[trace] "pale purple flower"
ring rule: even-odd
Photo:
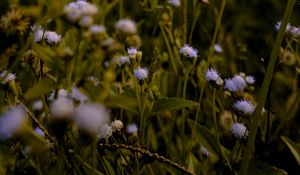
[[[11,73],[7,73],[7,71],[5,70],[1,73],[0,74],[0,79],[2,79],[2,85],[4,85],[10,81],[15,80],[16,79],[16,75]]]
[[[130,123],[132,124],[128,124],[127,127],[127,133],[132,134],[132,133],[136,133],[138,130],[138,126],[134,123]]]
[[[234,123],[231,128],[232,133],[235,137],[239,139],[246,138],[248,134],[247,128],[245,127],[243,123]]]
[[[44,33],[44,37],[46,41],[48,44],[53,45],[58,44],[61,40],[61,35],[59,35],[55,32],[51,31],[47,31]]]
[[[124,33],[126,33],[133,34],[137,32],[137,29],[136,24],[133,20],[129,19],[120,19],[120,20],[116,22],[115,27],[115,29]]]
[[[178,7],[181,5],[180,0],[168,0],[168,3],[173,6]]]
[[[100,139],[107,139],[112,135],[113,131],[112,125],[111,127],[109,124],[104,124],[97,132],[97,137]]]
[[[69,117],[73,114],[74,110],[74,105],[72,100],[68,98],[64,97],[60,97],[52,102],[50,108],[50,114],[51,114],[53,118],[62,118]]]
[[[250,101],[246,100],[240,100],[236,102],[233,105],[234,108],[243,114],[246,114],[251,115],[254,111],[256,107],[256,106],[251,103]]]
[[[5,139],[10,137],[14,135],[17,131],[21,129],[22,126],[25,122],[25,116],[26,114],[24,109],[21,106],[17,106],[10,109],[0,116],[0,137]]]
[[[195,49],[186,44],[184,47],[180,48],[180,53],[184,55],[185,56],[192,58],[196,58],[197,56],[198,51]]]
[[[139,80],[143,80],[147,78],[149,73],[147,68],[144,68],[138,67],[134,72],[135,79],[136,78]]]
[[[106,28],[104,26],[100,25],[92,25],[92,27],[91,25],[89,29],[91,33],[95,34],[102,33],[106,32]]]

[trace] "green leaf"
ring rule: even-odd
[[[78,45],[78,33],[76,29],[74,28],[72,28],[68,30],[65,35],[61,43],[60,42],[60,47],[70,47],[70,48],[73,52],[77,49]]]
[[[45,63],[52,64],[54,63],[54,60],[52,59],[56,58],[56,55],[52,48],[42,46],[37,44],[33,44],[33,50],[39,55],[40,59],[44,61]]]
[[[155,101],[153,109],[153,111],[151,112],[155,113],[159,112],[163,112],[176,109],[187,107],[197,106],[200,104],[198,103],[193,101],[180,98],[170,97],[172,98],[162,98]]]
[[[52,79],[48,78],[46,78],[41,80],[31,88],[25,93],[25,99],[30,100],[28,99],[33,99],[40,98],[41,96],[51,92],[54,88],[55,90],[55,83]]]
[[[288,147],[289,148],[291,152],[294,156],[300,166],[300,146],[298,145],[294,142],[288,138],[284,136],[281,136],[281,138]]]
[[[113,108],[115,107],[127,110],[138,114],[138,112],[137,107],[138,107],[136,99],[132,97],[125,95],[112,95],[108,100],[106,105]]]
[[[249,165],[248,172],[247,174],[250,175],[286,175],[289,174],[285,171],[276,167],[270,165],[262,161],[258,160],[251,160]]]
[[[200,125],[197,123],[190,119],[188,119],[188,122],[191,128],[195,128],[195,135],[197,139],[196,141],[200,143],[203,146],[211,153],[218,155],[218,147],[216,139],[205,126]]]

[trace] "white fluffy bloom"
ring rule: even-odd
[[[63,89],[59,89],[57,93],[57,98],[63,97],[67,97],[68,95],[68,94],[67,90]],[[48,100],[50,101],[54,101],[55,99],[55,94],[56,96],[55,92],[53,92],[49,95]]]
[[[16,107],[9,109],[7,112],[0,116],[0,137],[3,138],[8,138],[14,135],[22,126],[25,122],[25,113],[24,109],[20,106],[16,106]]]
[[[280,28],[282,23],[281,21],[280,21],[276,23],[275,26],[275,30],[278,31],[279,31]],[[291,26],[291,25],[289,22],[286,27],[286,32],[290,30]]]
[[[123,122],[120,120],[114,120],[111,124],[111,126],[113,130],[113,132],[118,131],[120,131],[123,127]]]
[[[231,79],[226,79],[225,82],[224,88],[232,92],[242,91],[247,87],[247,83],[245,79],[241,76],[240,75],[236,75]]]
[[[238,75],[235,75],[232,79],[240,91],[243,91],[247,86],[247,84],[245,80],[242,76]]]
[[[16,79],[16,75],[11,73],[7,73],[7,71],[5,70],[1,73],[0,74],[0,79],[2,79],[2,82],[0,82],[4,85],[8,82]]]
[[[112,126],[111,126],[107,124],[104,125],[99,129],[97,133],[97,137],[100,139],[107,139],[112,135],[113,131]]]
[[[99,129],[110,121],[110,118],[108,110],[103,106],[99,104],[95,103],[86,103],[78,108],[76,112],[74,117],[76,122],[77,126],[89,132],[93,133],[97,133]]]
[[[254,84],[255,82],[255,78],[252,76],[246,76],[245,79],[248,84]]]
[[[233,106],[234,106],[235,109],[244,114],[246,114],[251,115],[254,111],[256,107],[256,106],[251,103],[250,101],[244,100],[240,100],[236,102],[235,102]]]
[[[207,149],[203,146],[201,146],[200,151],[201,152],[203,156],[208,157],[209,155],[209,153]]]
[[[42,100],[36,100],[38,101],[34,101],[32,105],[32,109],[36,111],[41,111],[43,107],[43,103]]]
[[[299,37],[300,35],[300,28],[293,26],[289,23],[288,23],[286,27],[285,32],[293,36],[294,37]],[[282,23],[281,21],[280,21],[275,24],[275,28],[278,32]]]
[[[34,130],[35,133],[40,136],[43,137],[45,136],[43,131],[38,127],[37,126]]]
[[[93,82],[95,86],[99,85],[100,82],[98,78],[94,76],[89,76],[88,79]]]
[[[205,75],[205,77],[207,81],[211,81],[218,85],[222,85],[223,83],[223,82],[222,78],[221,78],[216,70],[212,68],[208,69]]]
[[[128,124],[127,127],[127,133],[132,134],[132,133],[136,133],[138,130],[138,126],[134,123],[130,123],[132,124]]]
[[[73,86],[71,90],[71,93],[69,95],[72,99],[82,102],[84,102],[88,100],[88,97],[80,91],[77,87]]]
[[[222,53],[223,51],[223,50],[220,44],[215,44],[214,46],[214,50],[218,53]]]
[[[120,19],[120,20],[116,22],[115,27],[115,29],[124,33],[133,34],[137,32],[137,29],[136,24],[133,20],[129,19]]]
[[[136,78],[139,80],[143,80],[147,78],[149,73],[147,68],[144,68],[138,67],[134,72],[135,79]]]
[[[245,124],[240,123],[236,123],[232,125],[231,130],[233,135],[237,138],[241,139],[247,137],[248,133],[247,128],[243,125]]]
[[[91,4],[90,3],[83,0],[79,0],[75,2],[72,2],[68,4],[64,7],[64,12],[66,15],[67,19],[71,21],[72,22],[74,22],[78,20],[82,17],[86,16],[90,16],[94,15],[98,13],[98,9],[95,5]]]
[[[173,6],[179,7],[181,5],[180,0],[168,0],[168,3]]]
[[[184,47],[180,48],[180,53],[184,55],[185,56],[192,58],[196,58],[197,56],[198,51],[195,49],[186,44]]]
[[[135,56],[136,55],[138,51],[137,52],[137,48],[133,47],[129,47],[131,48],[127,48],[127,52],[129,56]]]
[[[88,27],[92,25],[93,23],[93,17],[91,16],[85,16],[81,18],[79,22],[79,25],[83,27]]]
[[[113,45],[116,41],[112,38],[110,37],[102,41],[101,42],[101,46],[107,47]]]
[[[50,111],[51,115],[55,118],[60,118],[69,117],[74,112],[74,108],[73,101],[68,98],[64,97],[61,97],[53,101],[50,107]]]
[[[48,44],[53,45],[58,44],[61,40],[61,36],[56,33],[56,32],[51,31],[47,31],[44,33],[44,37],[46,41]]]
[[[120,66],[126,64],[126,63],[130,64],[130,58],[127,56],[121,56],[117,55],[119,56],[115,56],[113,60],[114,62]]]
[[[91,25],[89,29],[91,33],[95,34],[102,33],[106,32],[106,28],[104,26],[100,25],[92,25],[92,27]]]

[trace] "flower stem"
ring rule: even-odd
[[[281,25],[275,41],[275,43],[270,56],[270,61],[269,61],[267,69],[262,86],[262,89],[260,90],[259,95],[258,104],[254,113],[253,119],[253,123],[251,125],[250,130],[250,134],[249,139],[247,143],[247,147],[244,159],[241,166],[241,173],[242,175],[246,175],[248,171],[248,168],[251,156],[254,150],[254,143],[257,132],[257,130],[262,109],[266,100],[266,98],[269,87],[272,77],[277,58],[280,48],[281,44],[283,40],[286,27],[286,26],[291,15],[295,4],[296,0],[289,0],[286,6]]]

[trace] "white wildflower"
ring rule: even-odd
[[[232,125],[231,130],[233,135],[237,138],[241,139],[247,137],[248,133],[247,129],[244,125],[243,123],[236,123]]]
[[[84,102],[88,100],[88,97],[80,91],[77,87],[73,86],[71,90],[71,93],[69,95],[72,99],[82,102]]]
[[[139,80],[143,80],[147,78],[149,73],[147,68],[144,68],[138,67],[134,72],[135,79],[136,78]]]
[[[9,109],[7,112],[0,116],[0,137],[3,138],[8,138],[12,136],[21,129],[22,126],[25,122],[25,110],[20,106],[16,106],[16,107]]]
[[[246,114],[251,115],[254,111],[256,107],[256,106],[251,103],[250,101],[246,100],[240,100],[236,102],[235,102],[233,106],[234,108],[243,114]]]
[[[0,79],[2,79],[2,84],[4,85],[10,81],[15,80],[16,79],[16,75],[11,73],[7,73],[7,71],[5,70],[1,73],[0,74]]]
[[[96,134],[100,128],[106,124],[110,121],[110,118],[108,110],[102,105],[95,103],[86,103],[79,107],[76,112],[74,117],[76,122],[77,126],[89,132],[94,133]]]
[[[221,78],[216,70],[212,68],[208,69],[205,75],[205,77],[207,81],[211,81],[218,85],[222,85],[223,83],[223,82],[222,78]]]
[[[106,28],[104,26],[100,25],[92,25],[92,27],[91,25],[89,29],[91,33],[95,34],[102,33],[106,32]]]
[[[43,103],[42,100],[36,100],[38,101],[34,101],[32,105],[32,109],[36,111],[41,111],[43,107]]]
[[[114,120],[111,124],[111,126],[113,130],[113,132],[118,131],[120,131],[123,127],[123,122],[120,120]]]
[[[255,78],[252,76],[246,76],[245,79],[248,84],[254,84],[255,82]]]
[[[137,32],[137,29],[136,24],[133,20],[129,19],[120,19],[120,20],[116,22],[115,27],[115,29],[124,33],[133,34]]]
[[[61,40],[61,36],[56,33],[56,32],[51,31],[47,31],[44,33],[44,37],[46,41],[48,44],[53,45],[58,44]]]
[[[68,94],[67,90],[63,89],[59,89],[57,93],[57,98],[63,97],[67,97],[68,95]],[[52,101],[56,99],[56,95],[55,92],[53,92],[49,95],[48,100],[51,101]]]
[[[99,85],[100,82],[98,78],[94,76],[89,76],[88,79],[93,82],[95,86]]]
[[[126,63],[130,64],[130,58],[127,56],[121,56],[117,55],[119,56],[115,56],[113,60],[114,62],[120,66],[126,64]]]
[[[173,6],[178,7],[181,5],[180,0],[168,0],[168,3]]]
[[[130,123],[132,124],[128,124],[127,127],[127,133],[132,134],[132,133],[136,133],[138,130],[138,126],[134,123]]]
[[[74,111],[74,108],[73,101],[68,98],[64,97],[60,97],[52,102],[50,107],[50,111],[51,115],[55,118],[61,118],[70,117],[71,113],[72,115]]]
[[[137,48],[133,47],[129,47],[131,48],[127,48],[127,52],[129,56],[135,56],[136,55],[138,51],[137,52]]]
[[[112,135],[113,131],[112,126],[111,126],[107,124],[104,125],[99,129],[97,133],[97,137],[100,139],[107,139]]]
[[[45,136],[44,132],[38,127],[37,126],[34,130],[35,133],[40,136],[43,137]]]
[[[92,25],[93,23],[93,17],[91,16],[85,16],[81,18],[79,22],[79,25],[83,27],[88,27]]]
[[[245,79],[240,75],[236,75],[231,79],[226,79],[225,82],[224,88],[232,92],[242,91],[247,87],[247,83]]]
[[[184,47],[180,48],[180,53],[184,55],[185,56],[192,58],[196,58],[197,56],[198,51],[195,49],[186,44]]]
[[[65,13],[68,20],[72,22],[75,22],[81,18],[85,16],[90,16],[94,15],[98,13],[98,7],[90,3],[83,0],[79,0],[75,2],[72,2],[68,4],[64,7],[64,13]]]
[[[203,146],[201,146],[200,151],[204,157],[208,157],[209,155],[209,153],[207,149]]]
[[[219,44],[215,44],[214,47],[215,52],[220,53],[224,52],[223,51],[222,46]]]

